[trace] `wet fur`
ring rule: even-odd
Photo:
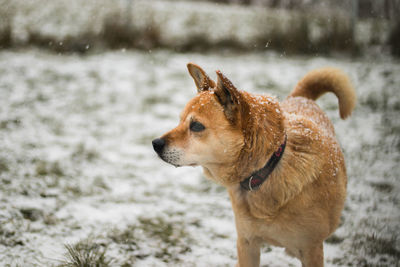
[[[301,80],[287,99],[280,103],[274,97],[266,95],[254,95],[237,89],[221,72],[217,72],[218,82],[212,81],[198,65],[188,63],[188,69],[196,84],[199,93],[186,106],[181,115],[180,124],[162,137],[166,142],[166,149],[161,156],[164,160],[177,166],[190,165],[201,165],[206,176],[227,188],[235,215],[237,234],[238,266],[259,266],[260,252],[260,245],[264,242],[274,245],[284,247],[289,254],[298,258],[305,267],[316,267],[323,266],[323,241],[338,227],[341,211],[345,202],[347,178],[343,154],[335,136],[333,125],[325,114],[314,101],[321,95],[327,92],[333,92],[338,97],[341,117],[346,119],[354,108],[356,98],[352,87],[346,75],[339,70],[332,68],[321,69],[309,73]],[[248,192],[242,189],[238,183],[263,166],[284,140],[286,134],[287,138],[286,149],[280,162],[268,178],[257,191]],[[190,132],[189,125],[193,119],[205,124],[206,130],[199,133]],[[172,151],[180,151],[173,160],[162,156]]]

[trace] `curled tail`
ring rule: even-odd
[[[347,118],[352,112],[355,106],[356,100],[355,91],[347,75],[339,69],[328,67],[312,71],[305,75],[298,83],[289,96],[295,97],[300,96],[314,100],[315,100],[325,93],[330,91],[338,97],[340,117],[343,119]]]

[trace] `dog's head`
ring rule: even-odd
[[[198,94],[192,99],[187,104],[180,116],[180,122],[178,126],[165,134],[160,138],[153,140],[153,145],[154,149],[163,160],[175,166],[194,166],[199,165],[203,166],[219,164],[225,164],[228,162],[233,162],[237,157],[240,150],[243,145],[243,134],[239,125],[239,100],[240,94],[232,84],[221,72],[217,71],[217,75],[218,79],[216,83],[197,65],[189,63],[188,68],[190,74],[193,78],[197,88]]]
[[[180,116],[180,122],[178,126],[152,142],[154,149],[163,160],[175,166],[202,166],[207,176],[211,179],[234,173],[232,168],[237,167],[241,157],[252,157],[250,150],[254,150],[251,146],[255,144],[260,132],[253,126],[258,123],[262,124],[265,117],[255,119],[250,115],[256,103],[248,103],[252,97],[247,93],[238,91],[234,86],[221,72],[217,71],[217,81],[215,82],[197,65],[190,63],[186,65],[197,87],[197,95],[189,101]],[[264,150],[266,142],[263,141],[260,147]],[[224,180],[217,181],[224,184]],[[254,162],[259,165],[263,163]]]

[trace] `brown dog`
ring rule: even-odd
[[[297,85],[287,99],[280,103],[273,97],[265,95],[255,95],[239,90],[218,70],[216,83],[197,65],[189,63],[188,69],[196,84],[198,93],[186,106],[181,115],[179,125],[158,139],[153,140],[153,148],[163,160],[175,166],[202,166],[207,177],[227,188],[234,210],[237,233],[238,266],[259,266],[260,256],[260,245],[264,242],[274,245],[284,247],[289,254],[301,260],[302,266],[313,267],[323,266],[323,241],[337,228],[345,199],[347,178],[343,154],[335,136],[334,129],[329,119],[314,101],[325,92],[332,92],[338,97],[340,114],[343,119],[350,115],[355,105],[356,100],[355,93],[346,75],[339,70],[332,68],[319,69],[308,73]]]

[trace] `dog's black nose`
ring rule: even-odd
[[[161,138],[157,138],[152,141],[152,144],[154,149],[158,154],[162,153],[163,150],[165,145],[165,140]]]

